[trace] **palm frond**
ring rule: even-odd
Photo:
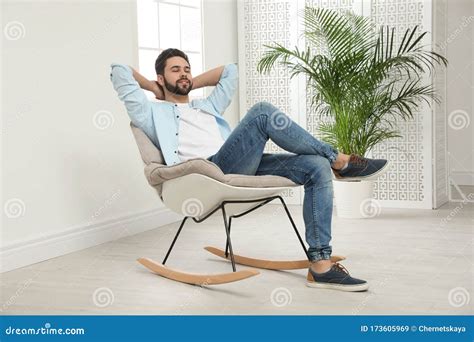
[[[265,46],[266,50],[257,65],[257,70],[261,73],[268,73],[279,64],[288,70],[291,78],[301,74],[306,77],[310,109],[321,116],[330,118],[320,124],[319,130],[323,139],[344,153],[357,153],[363,155],[377,144],[385,140],[401,137],[397,127],[398,120],[411,120],[424,102],[430,105],[432,100],[439,102],[439,98],[431,85],[423,85],[424,74],[433,72],[437,66],[447,66],[447,59],[441,55],[421,46],[428,32],[418,32],[418,26],[406,30],[399,44],[396,29],[384,25],[377,30],[369,18],[357,15],[351,12],[338,12],[331,10],[307,6],[301,13],[305,29],[303,35],[307,42],[306,48],[302,50],[297,47],[291,50],[277,43]]]

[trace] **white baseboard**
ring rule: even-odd
[[[178,221],[182,216],[175,213],[165,207],[148,211],[129,215],[122,217],[103,221],[92,224],[85,224],[71,228],[59,233],[47,235],[42,237],[16,242],[0,248],[0,273],[6,272],[12,270],[94,246],[120,238],[136,234]]]
[[[454,182],[458,185],[466,185],[473,186],[474,184],[474,172],[470,171],[451,171],[451,177]]]

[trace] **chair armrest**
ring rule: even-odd
[[[225,180],[224,174],[220,168],[215,164],[208,160],[203,158],[195,158],[175,165],[169,166],[152,162],[145,166],[145,175],[150,185],[155,186],[159,185],[166,181],[194,173],[204,175],[219,181],[224,182]]]

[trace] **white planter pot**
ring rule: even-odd
[[[373,181],[342,181],[334,180],[333,184],[334,186],[334,191],[336,210],[337,216],[343,218],[369,218],[377,216],[380,211],[380,207],[375,204],[377,204],[373,199]]]

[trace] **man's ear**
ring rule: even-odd
[[[164,87],[165,83],[164,85],[164,79],[163,75],[158,74],[157,77],[157,81],[160,86]]]

